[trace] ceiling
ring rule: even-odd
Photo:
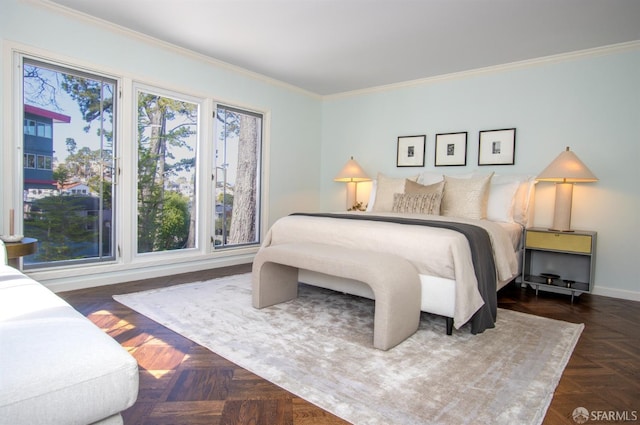
[[[118,25],[321,95],[328,95],[515,62],[640,39],[640,0],[117,0],[101,1],[79,0],[50,0],[56,3]]]

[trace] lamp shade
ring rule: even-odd
[[[598,180],[597,178],[579,158],[567,147],[555,160],[536,177],[537,181],[556,182],[556,192],[554,210],[553,226],[551,230],[570,232],[572,202],[572,198],[574,183],[587,182],[594,182]]]
[[[598,179],[580,159],[568,147],[559,156],[536,177],[536,180],[542,181],[568,183],[591,182],[599,181]]]
[[[369,177],[355,160],[351,156],[351,158],[336,176],[333,181],[342,182],[359,182],[368,181],[372,180]]]

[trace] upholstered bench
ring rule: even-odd
[[[253,263],[252,274],[252,300],[254,308],[262,308],[297,298],[298,282],[298,270],[303,269],[360,281],[370,286],[374,294],[375,302],[373,346],[384,351],[395,346],[413,334],[419,328],[421,289],[418,273],[412,264],[398,256],[362,250],[332,246],[316,243],[288,243],[262,247],[257,253]]]

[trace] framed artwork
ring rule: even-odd
[[[466,166],[467,138],[467,132],[459,132],[457,133],[452,133],[436,134],[435,147],[435,166]]]
[[[478,165],[513,165],[515,161],[515,146],[516,128],[505,129],[480,131],[479,140]]]
[[[423,167],[425,155],[426,135],[419,135],[415,136],[404,136],[398,137],[397,152],[397,167]]]

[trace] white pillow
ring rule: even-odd
[[[528,180],[521,182],[519,187],[514,197],[514,209],[513,214],[514,222],[518,223],[526,227],[528,222],[529,215],[529,211],[531,208],[531,202],[536,182],[535,177],[530,177]]]
[[[444,178],[445,182],[441,210],[441,214],[445,216],[458,217],[472,219],[482,219],[486,218],[489,187],[493,173],[486,176],[478,178],[457,178],[446,176]]]
[[[487,206],[487,219],[489,220],[501,222],[513,222],[513,213],[515,196],[516,192],[520,186],[520,182],[496,183],[492,182],[490,185]]]
[[[376,197],[377,185],[377,181],[375,178],[372,182],[369,198],[366,209],[366,212],[370,212],[373,210],[373,206],[375,202]]]
[[[518,223],[526,227],[528,222],[530,203],[532,196],[533,188],[535,184],[535,176],[525,175],[494,175],[491,182],[492,185],[497,184],[504,184],[512,182],[517,182],[519,185],[514,195],[514,199],[512,217],[512,222]]]
[[[418,176],[395,178],[388,177],[381,173],[378,173],[377,178],[375,194],[375,201],[373,204],[371,211],[376,212],[391,212],[393,207],[394,195],[396,193],[404,193],[405,183],[405,179],[407,179],[415,181]]]

